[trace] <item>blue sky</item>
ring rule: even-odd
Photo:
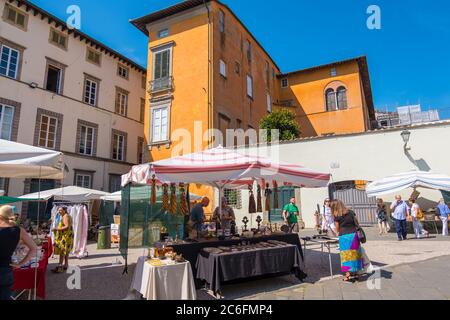
[[[375,104],[377,108],[392,109],[397,106],[422,102],[423,109],[434,108],[440,109],[442,118],[450,118],[450,1],[444,0],[330,0],[283,0],[273,1],[251,0],[223,0],[242,20],[271,55],[283,72],[286,72],[367,54]],[[81,8],[81,30],[139,63],[145,66],[147,51],[147,38],[142,33],[129,23],[129,19],[139,17],[181,1],[179,0],[32,0],[32,2],[66,21],[66,9],[69,5],[76,4]],[[369,30],[366,26],[367,15],[365,10],[374,3],[381,8],[382,30]]]

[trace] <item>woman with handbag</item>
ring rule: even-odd
[[[359,274],[364,268],[364,262],[361,244],[366,242],[365,235],[357,220],[355,213],[347,208],[341,200],[333,200],[331,204],[331,209],[335,220],[336,229],[339,235],[339,245],[341,260],[341,270],[344,275],[343,282],[349,282],[354,279],[359,280]]]

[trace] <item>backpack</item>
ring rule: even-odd
[[[422,209],[419,208],[419,209],[417,213],[417,218],[418,220],[422,220],[424,218],[424,214],[422,210]]]

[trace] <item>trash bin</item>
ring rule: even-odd
[[[111,226],[102,226],[101,228],[100,226],[98,232],[97,249],[101,250],[110,249],[111,249]]]

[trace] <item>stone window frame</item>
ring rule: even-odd
[[[101,83],[101,79],[86,73],[84,73],[84,77],[82,91],[82,97],[81,101],[85,104],[86,104],[92,107],[98,107],[99,103],[100,89]],[[93,105],[85,101],[86,83],[87,80],[89,80],[97,83],[96,95],[95,100],[95,104]]]
[[[79,175],[90,176],[90,187],[87,189],[93,189],[94,181],[94,177],[96,172],[94,171],[79,169],[74,169],[74,180],[73,185],[76,186],[77,186],[77,176]],[[83,185],[82,187],[84,187]]]
[[[99,67],[103,66],[102,65],[102,53],[99,51],[91,47],[87,46],[86,47],[86,61],[90,63]],[[94,53],[99,55],[99,61],[98,63],[94,61],[89,59],[89,53],[90,51]]]
[[[130,92],[120,87],[116,86],[115,97],[115,113],[122,116],[127,117],[128,115],[129,100],[130,96]],[[119,94],[125,95],[126,97],[126,105],[124,106],[125,110],[125,112],[124,114],[120,113],[120,101],[118,98]]]
[[[15,79],[7,76],[3,76],[10,79],[21,80],[22,69],[24,52],[27,48],[23,46],[7,39],[0,36],[0,52],[1,54],[1,50],[4,45],[18,51],[19,53],[19,58],[17,72]]]
[[[127,160],[127,153],[128,145],[127,147],[128,139],[128,133],[116,129],[112,129],[111,132],[111,147],[110,158],[115,161],[124,162],[128,161]],[[115,153],[113,152],[114,146],[114,135],[119,135],[124,136],[124,142],[123,155],[123,159],[121,160],[114,159],[113,154]]]
[[[115,178],[119,178],[120,180],[121,176],[120,174],[113,173],[109,173],[108,176],[108,192],[112,193],[117,191],[119,190],[112,190],[112,179],[113,177]]]
[[[122,63],[117,63],[117,76],[118,76],[123,79],[128,80],[129,80],[130,74],[130,68],[124,64]],[[126,70],[126,77],[122,76],[120,73],[120,68]]]
[[[65,76],[65,71],[67,67],[68,66],[62,63],[61,63],[56,60],[49,57],[45,57],[46,61],[46,67],[44,77],[44,88],[46,91],[48,76],[48,70],[49,66],[53,66],[60,69],[61,70],[61,74],[59,87],[59,91],[57,92],[49,91],[59,95],[63,95],[64,91],[64,86],[65,80],[64,82]]]
[[[38,108],[37,111],[36,117],[36,121],[33,145],[39,147],[39,139],[40,135],[41,119],[42,115],[46,115],[47,116],[56,118],[58,120],[57,125],[55,140],[55,148],[50,150],[60,151],[61,149],[62,130],[63,126],[63,121],[64,117],[63,114],[54,112],[52,111],[41,108]]]
[[[50,26],[49,35],[49,43],[63,50],[68,51],[69,35],[58,29],[54,27]],[[61,36],[65,38],[65,44],[63,47],[59,42],[57,43],[53,41],[53,33],[57,33],[61,38]]]
[[[78,118],[77,124],[77,128],[76,139],[75,144],[76,148],[75,152],[76,154],[88,157],[96,157],[97,155],[98,136],[99,132],[99,125],[94,123],[79,119]],[[90,127],[94,129],[94,139],[92,149],[92,154],[90,155],[80,153],[81,131],[82,126]]]
[[[347,110],[349,109],[348,88],[348,87],[344,82],[337,80],[331,82],[325,86],[323,95],[324,99],[325,111],[328,112],[334,112]],[[342,88],[346,89],[345,90],[345,94],[346,100],[345,107],[340,108],[338,101],[338,90]],[[333,92],[335,103],[335,110],[329,110],[328,102],[327,97],[329,92],[333,91],[331,92]]]
[[[160,101],[152,103],[150,110],[150,123],[149,128],[150,146],[158,146],[165,145],[169,146],[171,143],[171,122],[172,114],[171,116],[172,104],[172,99],[165,99]],[[154,112],[159,109],[167,109],[168,116],[167,119],[167,136],[165,140],[159,141],[154,141],[154,134],[153,130],[154,126]]]
[[[20,120],[21,108],[21,103],[16,101],[0,97],[0,104],[6,105],[14,108],[13,121],[11,133],[11,141],[16,142],[17,142],[18,136],[18,132]]]
[[[28,13],[23,11],[20,9],[8,3],[6,3],[4,7],[4,8],[2,16],[3,21],[4,21],[9,24],[20,29],[21,30],[26,32],[28,31],[28,27],[29,17]],[[22,28],[22,26],[12,22],[8,19],[7,18],[7,14],[10,9],[11,11],[11,9],[25,16],[24,22],[24,26]]]

